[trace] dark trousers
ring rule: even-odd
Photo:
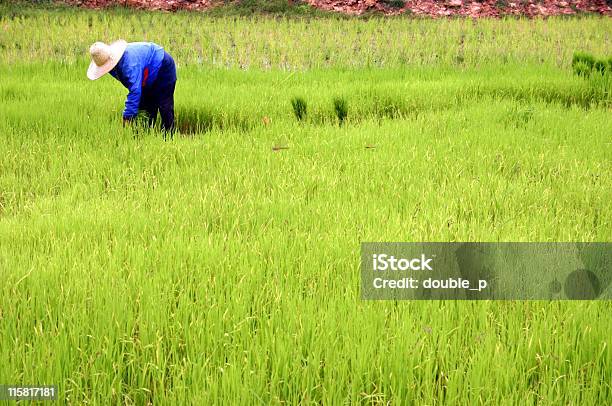
[[[173,58],[166,52],[165,52],[161,67],[155,80],[150,86],[144,86],[142,94],[139,109],[146,111],[149,117],[149,125],[154,126],[159,111],[162,123],[162,129],[166,132],[173,133],[175,128],[174,111],[174,94],[177,77],[175,64]]]

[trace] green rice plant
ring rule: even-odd
[[[587,80],[589,87],[589,92],[594,99],[605,100],[607,105],[610,105],[610,100],[612,93],[612,58],[602,59],[598,59],[587,53],[575,53],[572,62],[573,71],[577,75]]]
[[[572,67],[575,74],[581,77],[589,77],[591,74],[592,70],[592,66],[587,63],[582,61],[578,61],[578,62],[573,63]]]
[[[212,115],[210,111],[203,109],[192,108],[181,108],[177,109],[175,118],[176,122],[176,128],[179,133],[187,135],[193,135],[210,131],[215,124],[214,116]]]
[[[574,50],[583,49],[594,55],[609,55],[608,38],[612,23],[608,17],[586,16],[579,19],[551,18],[543,25],[529,20],[461,19],[443,20],[373,17],[366,19],[334,16],[330,18],[276,18],[263,15],[252,16],[250,10],[227,16],[216,8],[204,13],[159,13],[117,8],[102,12],[90,10],[58,8],[12,7],[1,3],[0,8],[1,31],[0,42],[0,60],[9,64],[36,61],[62,60],[65,64],[83,63],[89,45],[94,41],[122,38],[132,41],[144,38],[165,45],[179,65],[195,64],[205,67],[278,69],[289,70],[334,67],[352,69],[364,67],[380,68],[447,67],[481,67],[541,64],[567,68],[571,63]],[[37,28],[42,25],[46,27],[44,37]],[[307,6],[303,4],[291,8],[297,10]],[[276,7],[281,3],[273,2],[269,7]]]
[[[534,116],[534,110],[533,106],[526,106],[520,103],[516,103],[511,106],[508,110],[504,122],[506,126],[519,129],[526,129],[528,125],[532,120]]]
[[[339,123],[341,125],[343,124],[348,115],[348,104],[345,98],[338,97],[333,99],[333,104],[335,113]]]
[[[603,59],[599,59],[590,54],[582,52],[578,52],[574,54],[572,61],[572,67],[576,75],[587,78],[594,73],[601,75],[612,74],[612,58]]]
[[[575,52],[572,58],[572,67],[577,64],[581,64],[585,66],[590,70],[592,70],[593,66],[595,63],[596,59],[591,54],[584,52]]]
[[[132,130],[135,137],[140,137],[150,133],[156,129],[153,123],[154,118],[151,118],[147,112],[141,110],[129,123],[124,123],[124,125],[129,126]]]
[[[5,102],[9,102],[27,99],[28,96],[26,92],[21,91],[14,87],[9,85],[4,88],[0,88],[0,100]]]
[[[307,114],[307,105],[305,99],[301,97],[294,97],[291,101],[291,103],[293,110],[295,116],[298,121],[301,121],[305,119]]]
[[[593,65],[593,71],[601,75],[604,75],[608,73],[612,73],[609,69],[609,65],[607,60],[596,60],[594,64]]]
[[[11,95],[0,103],[0,264],[5,282],[0,285],[0,382],[57,382],[63,404],[133,404],[308,403],[368,403],[373,399],[400,404],[477,403],[483,391],[492,403],[605,404],[612,394],[607,383],[610,348],[606,344],[612,319],[606,302],[359,302],[359,241],[429,240],[434,241],[610,241],[610,221],[609,110],[602,104],[564,106],[566,101],[587,91],[589,85],[565,70],[537,65],[508,69],[336,69],[298,72],[289,78],[283,71],[207,69],[205,76],[198,65],[182,66],[177,89],[177,136],[168,144],[153,133],[142,133],[135,141],[120,121],[125,91],[109,77],[93,83],[83,79],[83,66],[54,63],[0,66],[0,89]],[[299,124],[287,110],[286,92],[307,96],[311,115]],[[339,95],[351,95],[351,126],[339,127],[329,102]],[[181,122],[203,126],[207,137],[180,134]],[[445,396],[439,392],[441,371],[445,371]],[[268,126],[258,125],[262,114],[272,118]],[[273,150],[280,137],[289,149]],[[434,358],[443,340],[444,359]],[[415,111],[419,114],[388,114],[384,111]],[[466,380],[480,393],[465,391]],[[328,121],[311,119],[321,111]],[[251,98],[238,98],[236,87]],[[419,382],[407,391],[407,382]]]
[[[395,119],[403,117],[416,112],[410,110],[406,104],[406,100],[397,95],[385,94],[372,94],[373,115],[380,118],[388,118]]]

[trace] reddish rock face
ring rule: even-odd
[[[141,9],[147,9],[173,11],[181,9],[194,10],[202,10],[213,6],[214,0],[64,0],[65,3],[77,5],[89,8],[103,8],[111,6],[126,6]]]
[[[406,0],[403,7],[388,0],[303,0],[309,4],[320,9],[358,15],[367,12],[379,12],[388,15],[407,13],[423,16],[439,17],[450,16],[462,16],[475,18],[484,17],[498,17],[504,15],[523,15],[528,17],[573,14],[577,12],[589,12],[612,16],[612,2],[604,0],[455,0]],[[181,9],[194,10],[201,10],[216,6],[223,2],[219,0],[64,0],[64,2],[85,7],[100,8],[116,5],[121,5],[137,8],[173,11]],[[291,1],[293,5],[298,1]]]
[[[518,0],[514,1],[494,0],[406,0],[404,7],[397,8],[390,5],[391,1],[341,0],[305,0],[310,4],[316,7],[353,14],[361,14],[368,11],[378,11],[389,15],[410,12],[417,15],[425,15],[434,17],[456,15],[470,17],[498,17],[504,15],[547,16],[566,14],[574,14],[578,12],[589,12],[612,16],[612,7],[604,0]]]

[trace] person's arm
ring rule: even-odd
[[[129,83],[129,93],[126,99],[123,115],[124,124],[132,120],[137,116],[142,92],[141,84],[142,80],[142,67],[137,63],[129,63],[124,72],[126,78]]]

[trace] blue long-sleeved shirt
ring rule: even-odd
[[[155,81],[164,57],[164,49],[160,46],[151,42],[136,42],[129,43],[122,57],[118,63],[109,73],[123,84],[129,91],[125,104],[125,109],[122,116],[126,119],[131,119],[137,115],[143,88],[150,85]]]

